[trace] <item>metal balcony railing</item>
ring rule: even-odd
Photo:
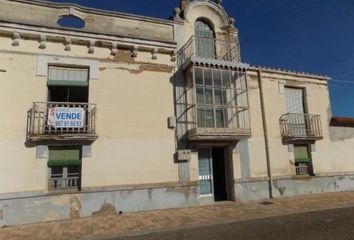
[[[289,113],[281,116],[280,121],[281,135],[284,139],[291,140],[318,140],[323,138],[322,128],[320,115],[300,114]]]
[[[62,140],[94,140],[97,138],[96,131],[96,105],[88,103],[79,103],[57,102],[34,102],[32,108],[27,113],[27,139],[35,141],[38,140],[47,140],[51,139]],[[80,112],[81,121],[67,119],[64,121],[59,121],[54,117],[50,118],[50,113],[54,114],[58,111],[66,112],[70,112],[73,110]]]
[[[67,178],[52,178],[48,180],[48,190],[63,190],[78,189],[80,185],[80,178],[78,177],[69,177]]]
[[[301,164],[297,166],[295,166],[296,174],[297,175],[301,176],[305,176],[310,175],[309,170],[310,167],[306,164]]]
[[[233,62],[240,62],[240,51],[239,44],[236,42],[228,41],[219,39],[202,37],[198,36],[192,36],[187,42],[180,50],[178,53],[178,65],[180,66],[182,65],[193,57],[201,58],[208,60],[215,60]]]

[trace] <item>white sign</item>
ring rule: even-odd
[[[60,107],[56,107],[54,108],[49,108],[48,113],[48,119],[47,124],[56,128],[84,128],[85,112],[83,108],[76,108]]]

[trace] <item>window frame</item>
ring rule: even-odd
[[[64,191],[62,192],[73,191],[81,191],[82,166],[82,146],[49,146],[48,149],[48,175],[47,180],[48,184],[48,191],[51,192],[59,192]],[[78,165],[69,165],[65,164],[56,166],[49,166],[49,161],[50,153],[51,149],[60,150],[71,150],[75,149],[79,150],[79,154],[80,164]],[[72,187],[62,188],[50,187],[51,183],[49,182],[54,180],[58,180],[52,185],[57,185],[59,181],[69,181],[64,184],[73,184],[73,183],[77,186]],[[69,168],[74,166],[78,168],[76,173],[69,173]],[[54,168],[61,169],[61,174],[54,174],[53,171]],[[68,180],[73,178],[73,181]]]
[[[294,150],[293,152],[294,158],[294,162],[295,172],[296,176],[316,176],[314,175],[313,164],[312,159],[311,148],[310,144],[304,143],[300,143],[298,144],[294,144],[293,146]],[[298,147],[306,147],[307,153],[309,159],[305,162],[306,161],[301,162],[301,161],[296,162],[296,148]],[[301,167],[302,166],[306,166],[307,168],[307,173],[305,174],[300,174],[302,173],[297,170],[297,167]]]
[[[192,88],[192,104],[195,108],[193,117],[197,128],[221,128],[225,129],[234,128],[249,128],[249,105],[247,79],[247,74],[245,71],[218,69],[210,68],[199,66],[192,66],[191,71],[190,85]],[[206,110],[213,110],[213,125],[209,125],[206,119],[207,115]],[[207,85],[205,73],[210,71],[211,83]],[[211,101],[206,101],[206,91],[211,92]],[[198,115],[202,115],[199,110],[204,111],[203,125]],[[216,83],[215,79],[218,79],[219,83]],[[218,75],[214,73],[218,71]]]

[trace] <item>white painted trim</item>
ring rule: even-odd
[[[39,76],[47,76],[48,72],[48,66],[52,64],[63,64],[73,66],[89,67],[90,75],[89,73],[90,79],[91,80],[98,80],[99,78],[99,62],[95,60],[90,60],[78,58],[72,58],[64,57],[52,56],[38,55],[37,60],[37,64],[36,75]]]

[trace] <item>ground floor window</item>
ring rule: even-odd
[[[294,149],[295,165],[296,175],[313,175],[313,171],[311,155],[309,147],[310,146],[305,144],[303,145],[294,145]]]
[[[80,190],[81,184],[81,147],[73,146],[54,146],[49,148],[49,156],[48,163],[49,173],[48,186],[48,190],[67,190],[69,189]]]

